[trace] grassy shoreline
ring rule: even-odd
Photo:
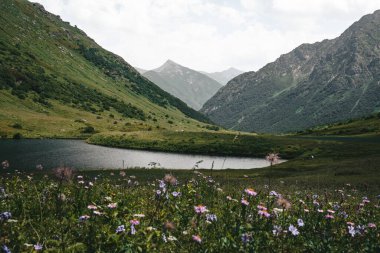
[[[339,141],[333,138],[323,140],[317,139],[321,137],[257,135],[248,133],[222,132],[184,132],[162,131],[139,131],[141,132],[97,134],[90,137],[87,142],[91,144],[113,147],[147,150],[163,152],[226,156],[255,157],[264,158],[267,153],[272,151],[279,152],[281,157],[289,161],[270,167],[248,170],[217,171],[213,170],[214,175],[225,175],[238,181],[244,179],[243,174],[260,180],[283,179],[296,184],[307,181],[325,185],[339,183],[343,184],[346,179],[359,183],[377,185],[376,179],[380,178],[380,142],[376,141],[370,142],[364,141],[362,137],[356,137],[350,136],[347,140]],[[157,169],[151,170],[141,169],[141,174],[155,174]],[[174,170],[176,173],[185,175],[189,172]],[[163,170],[160,175],[167,173],[173,170]]]
[[[249,134],[251,133],[223,132],[184,132],[162,131],[137,131],[126,133],[103,133],[92,135],[87,141],[88,143],[98,145],[121,148],[181,153],[211,155],[226,156],[249,157],[264,157],[271,152],[280,152],[283,159],[290,159],[298,157],[305,153],[306,149],[301,144],[305,144],[309,149],[314,141],[300,141],[296,140],[291,143],[286,139],[276,136]]]
[[[200,153],[210,155],[216,154],[240,156],[263,157],[269,152],[279,152],[281,157],[290,161],[271,167],[254,169],[253,170],[213,171],[214,175],[226,175],[239,181],[244,179],[242,175],[247,175],[264,181],[285,179],[293,184],[304,182],[305,187],[310,183],[326,186],[330,184],[343,184],[350,180],[357,183],[369,185],[377,185],[377,180],[380,176],[380,141],[370,142],[363,141],[360,137],[354,137],[350,136],[348,140],[340,141],[334,139],[324,140],[291,136],[279,136],[239,134],[237,140],[233,141],[236,135],[231,133],[218,134],[218,133],[204,135],[196,133],[176,133],[176,137],[164,132],[151,132],[147,135],[146,133],[112,134],[93,135],[88,142],[99,145],[123,148],[146,149],[169,152],[171,151]],[[191,139],[194,145],[189,145]]]

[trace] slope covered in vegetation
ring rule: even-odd
[[[22,0],[5,0],[0,2],[0,121],[3,136],[11,134],[18,131],[27,136],[78,136],[84,127],[90,125],[97,130],[121,130],[129,127],[134,128],[164,127],[171,128],[174,124],[168,124],[168,117],[173,119],[184,127],[194,128],[199,123],[194,120],[208,121],[203,115],[190,108],[183,102],[167,93],[141,75],[131,66],[120,57],[103,49],[77,27],[73,27],[67,22],[62,21],[60,17],[45,11],[41,5]],[[79,127],[74,120],[86,122]],[[22,125],[17,129],[13,128],[15,124]]]

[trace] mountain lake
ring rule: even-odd
[[[138,150],[105,147],[89,144],[82,140],[54,139],[22,139],[20,140],[0,140],[0,161],[8,160],[10,164],[10,169],[34,169],[38,165],[42,165],[44,169],[49,169],[64,166],[80,169],[117,169],[141,167],[155,167],[150,163],[156,163],[156,168],[177,169],[192,169],[197,162],[201,161],[197,167],[204,169],[214,169],[218,170],[223,169],[249,169],[266,167],[270,165],[264,158],[230,157],[172,153]],[[279,161],[284,162],[285,160]]]

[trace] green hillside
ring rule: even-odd
[[[208,122],[207,118],[190,108],[180,100],[167,93],[141,75],[130,65],[120,57],[103,49],[82,31],[48,12],[41,5],[22,0],[1,0],[0,6],[0,135],[9,137],[17,133],[27,137],[80,137],[89,133],[107,131],[126,131],[157,128],[176,129],[195,129],[204,125],[198,121]]]
[[[376,135],[380,135],[380,113],[374,114],[365,118],[353,119],[346,121],[328,125],[322,126],[317,127],[303,131],[298,132],[299,134],[316,135],[371,135],[369,136]]]

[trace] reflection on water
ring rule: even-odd
[[[42,164],[44,168],[52,168],[60,166],[67,166],[77,168],[114,168],[143,167],[154,166],[154,162],[158,166],[165,168],[180,169],[190,169],[199,161],[203,160],[198,166],[201,168],[209,169],[213,166],[214,169],[244,169],[257,168],[269,166],[269,163],[263,159],[252,158],[226,157],[215,156],[193,155],[159,152],[111,148],[87,144],[83,141],[79,140],[59,140],[46,139],[42,140],[0,140],[0,161],[8,160],[13,169],[35,168],[37,164]]]

